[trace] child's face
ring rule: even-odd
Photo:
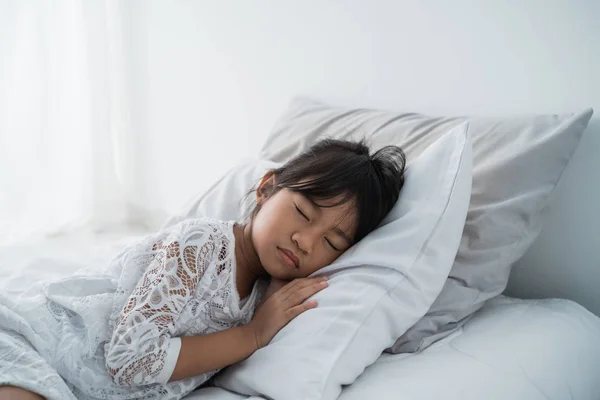
[[[302,194],[283,188],[270,197],[264,197],[259,190],[257,200],[261,208],[253,220],[252,241],[264,269],[273,277],[286,280],[305,277],[331,263],[351,246],[356,227],[354,203],[350,201],[338,206],[327,208],[318,207]],[[336,198],[329,201],[319,201],[320,204],[335,204]],[[287,258],[286,253],[291,253],[291,257]]]

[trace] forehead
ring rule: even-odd
[[[296,194],[301,196],[307,203],[318,211],[323,223],[326,224],[332,228],[336,227],[342,230],[351,238],[353,237],[358,224],[355,204],[356,204],[354,199],[347,200],[341,204],[337,204],[344,200],[344,196],[342,195],[327,199],[320,199],[313,202],[312,200],[300,193]]]

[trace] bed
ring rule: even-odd
[[[600,357],[600,345],[597,339],[600,332],[600,320],[576,303],[559,299],[537,300],[522,300],[501,296],[487,303],[461,330],[438,342],[419,354],[384,354],[351,385],[344,388],[338,400],[361,400],[370,398],[379,400],[448,399],[597,399],[600,395],[600,384],[597,379],[597,364]],[[203,388],[195,392],[189,399],[248,399],[219,388]]]
[[[486,304],[462,329],[417,354],[383,354],[352,384],[343,389],[340,400],[359,400],[370,398],[381,400],[404,399],[543,399],[600,399],[599,361],[600,357],[600,319],[573,301],[561,299],[523,300],[500,295]],[[0,290],[6,294],[17,293],[33,281],[64,276],[81,267],[104,264],[124,246],[144,236],[144,231],[123,230],[109,233],[80,232],[76,234],[0,248]],[[186,399],[238,400],[261,398],[244,396],[216,387],[203,387],[188,395]]]

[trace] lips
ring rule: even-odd
[[[286,249],[278,248],[279,250],[282,254],[282,258],[289,264],[293,264],[294,267],[298,268],[299,266],[299,260],[292,251]]]

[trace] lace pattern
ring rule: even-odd
[[[186,220],[165,230],[149,236],[127,247],[111,261],[108,267],[100,271],[92,269],[84,270],[69,278],[43,285],[43,296],[37,295],[11,303],[6,298],[7,312],[4,325],[0,320],[0,335],[15,326],[21,327],[20,332],[31,344],[31,357],[44,361],[50,369],[58,372],[77,399],[180,399],[212,377],[217,371],[186,379],[166,383],[160,379],[172,373],[167,362],[173,337],[211,333],[248,323],[266,287],[266,283],[258,282],[242,306],[235,285],[235,249],[232,223],[203,218]],[[30,382],[35,373],[14,359],[11,371],[15,385],[19,383],[17,376]]]

